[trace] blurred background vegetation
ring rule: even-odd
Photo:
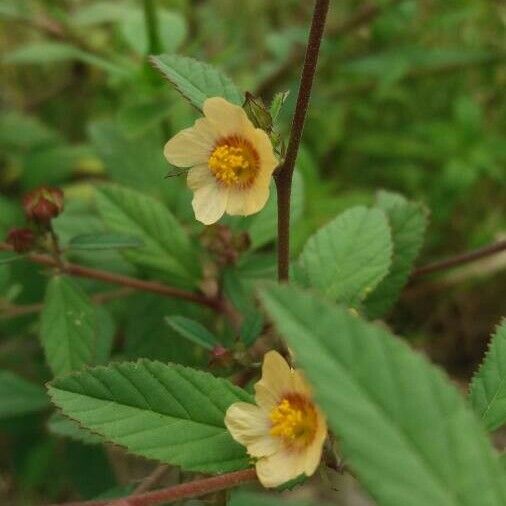
[[[162,156],[163,142],[198,116],[150,66],[146,55],[172,51],[216,64],[240,86],[268,100],[278,91],[291,91],[280,120],[287,134],[313,3],[294,0],[157,0],[158,35],[146,31],[145,10],[152,2],[111,0],[1,0],[0,5],[0,236],[23,221],[19,200],[23,193],[41,184],[59,185],[66,191],[66,211],[56,222],[62,238],[101,229],[92,201],[92,187],[109,178],[161,198],[188,227],[196,228],[183,178],[164,178],[170,169]],[[430,225],[420,264],[504,238],[506,227],[506,5],[500,0],[345,0],[331,3],[331,11],[298,166],[303,197],[294,231],[295,252],[311,232],[351,204],[371,202],[377,189],[385,188],[424,202],[430,211]],[[459,378],[465,378],[480,360],[488,337],[503,311],[506,297],[505,254],[453,272],[421,280],[408,287],[388,321],[396,332],[410,338]],[[44,414],[0,419],[0,504],[40,504],[72,495],[91,497],[115,485],[127,465],[98,448],[47,436]],[[34,314],[11,319],[0,314],[0,365],[38,382],[48,377],[36,338]],[[163,315],[172,302],[128,297],[128,304],[108,304],[111,315],[104,317],[127,344],[126,357],[153,354],[141,337],[167,332],[157,326],[156,315]],[[0,304],[30,305],[42,302],[46,279],[40,268],[22,262],[0,267]],[[77,260],[130,274],[132,268],[116,254],[109,253]],[[266,245],[263,252],[272,275],[273,247]],[[166,359],[181,351],[171,350]]]

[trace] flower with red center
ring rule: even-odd
[[[6,240],[7,244],[11,245],[16,253],[22,253],[28,251],[33,248],[35,240],[35,235],[32,230],[26,228],[24,229],[14,229],[10,230],[7,236]]]
[[[195,194],[192,203],[196,219],[207,225],[214,223],[225,213],[232,215],[249,215],[257,212],[263,208],[268,198],[270,181],[274,170],[278,163],[273,150],[272,144],[266,132],[253,125],[242,108],[219,97],[206,99],[203,106],[204,118],[198,119],[192,127],[181,131],[168,141],[164,150],[165,158],[172,164],[178,167],[190,167],[187,178],[187,184]]]
[[[40,187],[26,194],[23,198],[23,207],[27,218],[41,224],[48,224],[51,220],[59,215],[63,210],[63,192],[61,189],[52,187]]]
[[[300,371],[291,369],[282,356],[272,350],[265,355],[262,371],[262,378],[255,386],[255,398],[257,405],[241,402],[232,404],[227,411],[225,421],[227,428],[235,440],[246,447],[249,455],[256,459],[256,469],[259,480],[266,487],[276,487],[303,474],[310,476],[315,472],[321,459],[323,445],[327,434],[327,427],[324,415],[313,401],[310,389]]]

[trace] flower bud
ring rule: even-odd
[[[35,235],[32,230],[28,229],[13,229],[9,231],[6,240],[7,244],[11,245],[16,253],[23,253],[30,250],[33,246],[35,241]]]
[[[223,367],[229,367],[233,361],[233,357],[231,351],[220,345],[216,345],[210,353],[211,356],[210,365],[218,366]]]
[[[52,187],[40,187],[26,194],[23,199],[23,207],[27,218],[41,224],[48,224],[51,220],[59,215],[63,210],[63,192],[61,189]]]

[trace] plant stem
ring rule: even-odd
[[[319,52],[329,5],[329,0],[316,0],[308,41],[295,110],[292,122],[291,132],[285,159],[278,169],[275,177],[278,200],[278,280],[287,282],[289,275],[290,237],[290,208],[292,177],[301,140],[317,64]]]
[[[134,489],[133,494],[135,495],[143,493],[154,487],[157,483],[168,470],[168,464],[161,464],[155,468],[152,473],[151,473]]]
[[[183,299],[198,304],[206,306],[217,312],[224,313],[223,303],[221,300],[209,297],[203,294],[184,290],[166,285],[161,283],[142,280],[114,273],[65,262],[61,268],[62,272],[73,276],[93,279],[130,288],[158,294],[167,297]],[[58,262],[53,258],[47,255],[36,253],[31,253],[26,256],[29,261],[50,267],[59,267]],[[4,243],[0,243],[0,251],[14,251],[10,245]]]
[[[411,276],[411,280],[414,280],[420,277],[437,272],[457,267],[495,254],[506,251],[506,240],[502,240],[484,247],[441,260],[430,263],[414,270]]]
[[[65,503],[58,506],[153,506],[163,503],[169,503],[184,499],[196,497],[235,487],[247,482],[256,481],[257,477],[254,468],[240,471],[234,472],[181,484],[167,488],[114,500],[109,499],[104,500]]]
[[[148,54],[156,55],[161,53],[162,49],[161,41],[159,31],[159,25],[155,0],[143,0],[144,8],[144,14],[146,26],[146,31],[148,38]]]

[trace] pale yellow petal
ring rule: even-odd
[[[218,134],[211,123],[204,118],[196,121],[193,127],[182,130],[167,142],[164,149],[164,154],[169,163],[179,167],[189,167],[200,164],[207,163],[209,157],[215,144]]]
[[[288,364],[282,356],[277,351],[269,351],[264,357],[262,369],[262,378],[255,386],[255,398],[258,405],[268,411],[282,399],[284,395],[291,392],[293,388],[293,383],[292,372]]]
[[[321,460],[322,452],[324,443],[327,436],[327,426],[325,418],[322,412],[316,407],[317,415],[317,428],[315,436],[311,444],[306,450],[305,467],[304,471],[307,476],[311,476],[317,469]]]
[[[305,465],[305,453],[293,452],[286,449],[283,449],[278,452],[268,457],[259,459],[256,465],[256,470],[259,480],[264,487],[273,488],[281,485],[291,480],[296,478],[304,473]]]
[[[308,398],[312,398],[312,391],[304,376],[300,370],[294,370],[292,378],[293,380],[293,387],[294,391],[303,395]]]
[[[269,185],[268,183],[262,186],[258,184],[254,184],[251,188],[245,189],[231,189],[226,211],[231,215],[238,215],[247,216],[259,212],[265,205],[268,199],[270,191]]]
[[[187,180],[187,185],[191,190],[195,191],[202,187],[215,183],[215,179],[210,170],[207,164],[202,165],[198,165],[194,167],[188,171]]]
[[[209,121],[221,137],[243,135],[248,126],[252,125],[245,112],[240,106],[235,105],[220,97],[213,97],[206,100],[203,105],[203,111],[205,116]]]
[[[256,128],[247,133],[247,137],[258,152],[261,168],[261,172],[263,177],[270,179],[274,170],[279,163],[275,155],[271,141],[268,135],[264,130]]]
[[[213,224],[221,218],[225,211],[228,199],[228,189],[220,186],[215,182],[200,188],[195,191],[192,203],[196,219],[206,225]]]
[[[262,457],[271,455],[279,450],[281,443],[279,439],[271,436],[269,432],[270,428],[270,424],[266,414],[262,409],[254,405],[246,403],[234,403],[227,411],[225,418],[225,425],[235,440],[247,448],[248,454],[254,457]]]

